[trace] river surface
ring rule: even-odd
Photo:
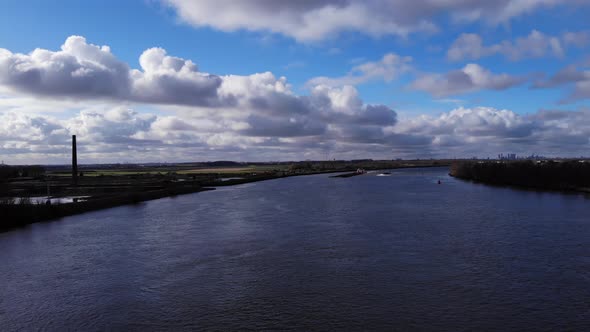
[[[346,329],[351,330],[590,330],[590,199],[583,196],[518,190],[470,183],[447,177],[447,168],[392,170],[390,176],[363,175],[350,178],[331,178],[327,175],[302,176],[241,185],[83,214],[0,234],[0,327],[1,331],[134,330],[275,330],[279,329],[314,330]]]

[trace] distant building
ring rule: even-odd
[[[498,157],[499,160],[515,160],[517,159],[517,155],[515,153],[511,153],[506,155],[502,154],[499,154]]]
[[[548,158],[544,156],[534,154],[534,153],[529,156],[525,157],[521,157],[514,153],[510,153],[505,155],[503,154],[498,154],[498,160],[547,160]]]

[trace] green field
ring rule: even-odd
[[[217,173],[221,174],[234,173],[251,173],[273,171],[279,170],[280,171],[285,170],[289,167],[286,165],[252,165],[245,167],[226,167],[202,168],[185,170],[181,170],[176,173],[183,174],[208,174]]]
[[[282,171],[288,169],[289,165],[247,165],[249,166],[237,167],[219,167],[197,168],[168,167],[164,168],[129,169],[84,169],[80,171],[87,177],[105,176],[120,176],[143,175],[167,174],[170,172],[183,175],[206,174],[238,174],[259,173],[271,171]],[[71,176],[71,173],[66,171],[60,171],[58,172],[50,172],[49,175],[56,176]]]

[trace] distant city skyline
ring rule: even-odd
[[[129,1],[6,1],[0,18],[0,95],[0,158],[7,164],[67,164],[70,158],[71,135],[77,135],[79,164],[108,163],[183,162],[217,160],[253,161],[322,160],[328,159],[495,158],[501,153],[529,156],[532,152],[551,157],[579,157],[590,152],[590,31],[587,24],[590,2],[565,0],[437,1],[326,0],[309,2],[252,0],[244,1],[133,0]]]

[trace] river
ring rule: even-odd
[[[203,330],[268,329],[325,330],[333,329],[446,330],[590,330],[590,200],[581,195],[528,191],[474,184],[448,177],[446,168],[392,170],[390,176],[363,175],[345,179],[319,175],[287,178],[222,188],[218,190],[149,201],[144,203],[87,213],[0,234],[0,329],[4,331],[21,330]]]

